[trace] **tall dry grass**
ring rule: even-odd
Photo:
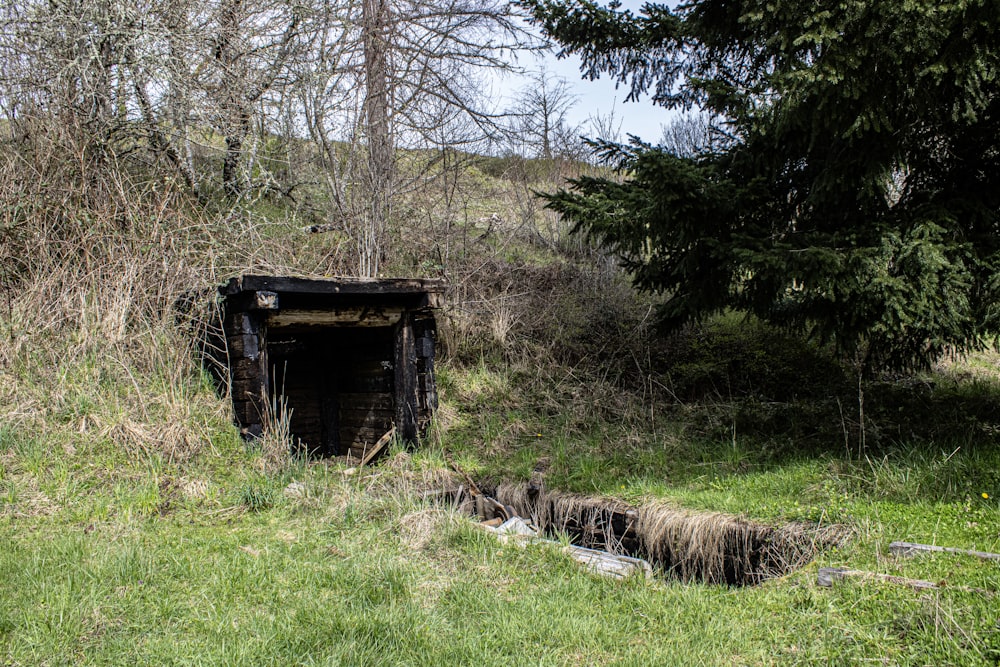
[[[193,290],[210,298],[211,287],[252,258],[238,251],[240,229],[231,210],[208,210],[139,154],[95,154],[86,134],[52,121],[21,124],[21,134],[0,146],[0,365],[4,395],[0,418],[15,428],[35,430],[78,442],[108,441],[134,456],[154,454],[174,459],[188,458],[210,443],[210,425],[219,421],[226,407],[203,388],[200,367],[174,306],[179,295]]]
[[[129,452],[188,457],[207,441],[206,412],[218,423],[227,421],[225,403],[200,390],[199,360],[191,351],[193,327],[218,284],[243,272],[321,276],[348,275],[356,264],[355,251],[344,234],[301,234],[295,204],[248,198],[235,203],[204,193],[195,197],[151,149],[133,141],[120,151],[57,119],[22,120],[0,148],[0,356],[4,385],[0,415],[17,425],[50,429],[54,412],[65,416],[62,429],[111,439]],[[413,218],[401,219],[386,255],[387,275],[444,276],[449,279],[448,305],[439,320],[444,359],[459,364],[498,354],[514,365],[543,368],[538,387],[559,386],[559,366],[616,356],[627,361],[613,367],[633,369],[634,350],[607,348],[614,331],[635,321],[623,282],[606,260],[585,248],[559,249],[566,230],[550,229],[546,211],[523,212],[516,202],[538,184],[463,174],[460,185],[463,210],[433,197],[433,184],[405,195]],[[477,227],[477,213],[496,211],[499,222]],[[177,298],[187,294],[183,310],[191,321],[178,323]],[[84,410],[77,403],[97,402]]]

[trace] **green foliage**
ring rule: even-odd
[[[238,491],[238,502],[247,509],[252,512],[260,512],[268,509],[273,506],[278,495],[278,491],[267,480],[255,479],[246,482]]]
[[[657,365],[664,368],[664,382],[678,399],[686,401],[708,398],[736,399],[753,398],[769,401],[791,401],[797,398],[823,398],[852,390],[852,384],[845,372],[826,351],[756,320],[732,312],[698,325],[688,327],[666,338],[658,352]]]
[[[672,11],[661,5],[647,5],[639,16],[587,2],[526,1],[537,22],[570,53],[579,54],[591,76],[604,73],[630,86],[633,96],[650,91],[654,102],[672,107],[701,106],[717,118],[715,131],[726,134],[720,148],[685,158],[636,140],[629,145],[594,144],[627,178],[624,182],[601,178],[574,179],[571,190],[548,195],[549,206],[621,257],[641,288],[666,293],[665,321],[676,326],[728,308],[747,310],[767,321],[828,339],[869,368],[923,368],[950,349],[977,349],[996,328],[1000,257],[1000,89],[996,78],[1000,59],[1000,4],[986,0],[964,0],[956,3],[875,1],[811,4],[785,0],[697,0]]]

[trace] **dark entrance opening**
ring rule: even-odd
[[[359,457],[363,452],[351,451],[351,443],[366,444],[375,442],[394,425],[393,401],[394,385],[393,351],[394,331],[388,327],[358,328],[331,328],[325,331],[313,332],[294,327],[270,329],[268,344],[271,386],[271,395],[282,396],[289,416],[290,431],[312,455],[334,456],[352,453]]]
[[[234,412],[245,438],[260,436],[268,420],[284,414],[299,451],[315,456],[349,455],[360,458],[392,428],[402,438],[414,442],[425,429],[437,404],[433,367],[436,332],[433,310],[439,307],[444,287],[442,281],[394,279],[388,280],[337,279],[323,280],[265,276],[245,276],[231,281],[221,289]]]

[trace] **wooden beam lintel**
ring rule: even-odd
[[[267,319],[268,327],[303,326],[383,327],[392,326],[399,322],[402,316],[402,309],[356,307],[317,310],[295,309],[273,311]]]

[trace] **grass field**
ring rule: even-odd
[[[995,595],[969,589],[1000,591],[1000,563],[940,554],[904,560],[887,554],[888,543],[897,539],[1000,552],[1000,509],[995,498],[1000,460],[994,442],[955,432],[958,441],[871,445],[860,457],[853,445],[784,447],[761,435],[713,437],[712,419],[697,411],[737,410],[736,402],[678,405],[654,415],[576,410],[570,397],[560,415],[550,415],[514,366],[483,364],[445,367],[442,415],[424,448],[413,455],[398,451],[379,466],[352,475],[336,464],[289,463],[275,469],[262,452],[248,451],[229,425],[224,405],[196,375],[174,387],[184,395],[186,435],[204,442],[174,455],[127,445],[144,441],[124,415],[118,424],[101,424],[118,407],[127,414],[129,383],[70,381],[71,370],[87,374],[87,364],[64,367],[60,402],[47,386],[34,386],[54,425],[48,433],[7,425],[0,432],[0,663],[12,665],[101,664],[553,664],[922,664],[989,665],[1000,659],[1000,606]],[[422,491],[441,487],[448,472],[444,453],[473,475],[521,479],[539,459],[547,462],[547,483],[558,488],[641,503],[655,499],[698,510],[724,511],[775,523],[792,520],[843,524],[853,535],[844,548],[821,552],[812,565],[760,586],[737,588],[654,579],[605,580],[585,572],[554,547],[502,545],[453,511],[420,501]],[[889,583],[848,581],[829,589],[816,586],[820,566],[843,566],[941,583],[939,590],[919,591]],[[994,389],[988,381],[958,382],[941,373],[934,396],[961,394],[966,409]],[[168,381],[155,375],[135,378],[139,391]]]
[[[652,301],[633,292],[613,264],[541,209],[528,191],[554,185],[506,180],[504,160],[463,172],[456,199],[430,182],[401,210],[410,237],[391,248],[387,260],[397,275],[446,275],[449,305],[440,314],[442,407],[423,447],[352,475],[337,463],[288,461],[277,437],[249,447],[238,438],[226,399],[218,396],[191,349],[192,330],[175,309],[176,298],[244,271],[325,275],[349,273],[355,259],[343,235],[303,235],[298,214],[268,200],[237,212],[186,209],[170,189],[116,175],[104,191],[82,176],[31,177],[15,155],[0,173],[0,188],[33,223],[4,226],[0,346],[0,665],[536,665],[805,664],[996,665],[1000,660],[1000,563],[950,554],[901,559],[888,553],[889,542],[901,540],[1000,552],[1000,364],[994,352],[973,356],[920,375],[859,380],[827,350],[792,339],[731,313],[666,339],[654,330]],[[525,481],[537,467],[549,488],[637,505],[660,503],[692,512],[721,512],[778,526],[791,521],[840,526],[849,539],[793,573],[751,588],[680,582],[668,572],[648,579],[605,580],[585,572],[556,547],[537,544],[523,549],[499,543],[464,516],[422,500],[424,491],[441,489],[454,464],[475,478]],[[816,585],[817,570],[831,565],[936,582],[939,588],[923,591],[887,582],[850,580],[827,589]],[[39,157],[34,167],[40,175],[61,163]]]
[[[860,535],[846,551],[822,554],[816,565],[839,564],[946,582],[941,591],[919,592],[895,585],[845,583],[829,590],[815,586],[815,566],[754,588],[687,585],[662,579],[605,580],[586,573],[557,550],[539,544],[525,549],[502,545],[455,513],[415,501],[412,492],[434,481],[442,461],[434,450],[412,457],[402,454],[362,475],[347,476],[335,466],[294,467],[273,477],[255,474],[254,460],[235,443],[212,454],[237,465],[223,476],[180,477],[177,467],[154,461],[112,486],[88,491],[89,503],[106,511],[100,520],[74,510],[74,502],[37,514],[40,494],[67,497],[74,474],[61,483],[44,483],[34,499],[11,505],[13,483],[25,479],[17,460],[4,459],[7,491],[0,554],[0,633],[4,664],[735,664],[853,663],[873,659],[891,664],[991,664],[1000,650],[996,598],[957,589],[959,585],[998,590],[999,569],[965,557],[927,557],[904,562],[882,554],[891,531],[921,538],[937,524],[943,538],[968,535],[967,529],[949,530],[955,519],[996,524],[996,505],[974,507],[931,501],[907,505],[879,503],[854,521]]]

